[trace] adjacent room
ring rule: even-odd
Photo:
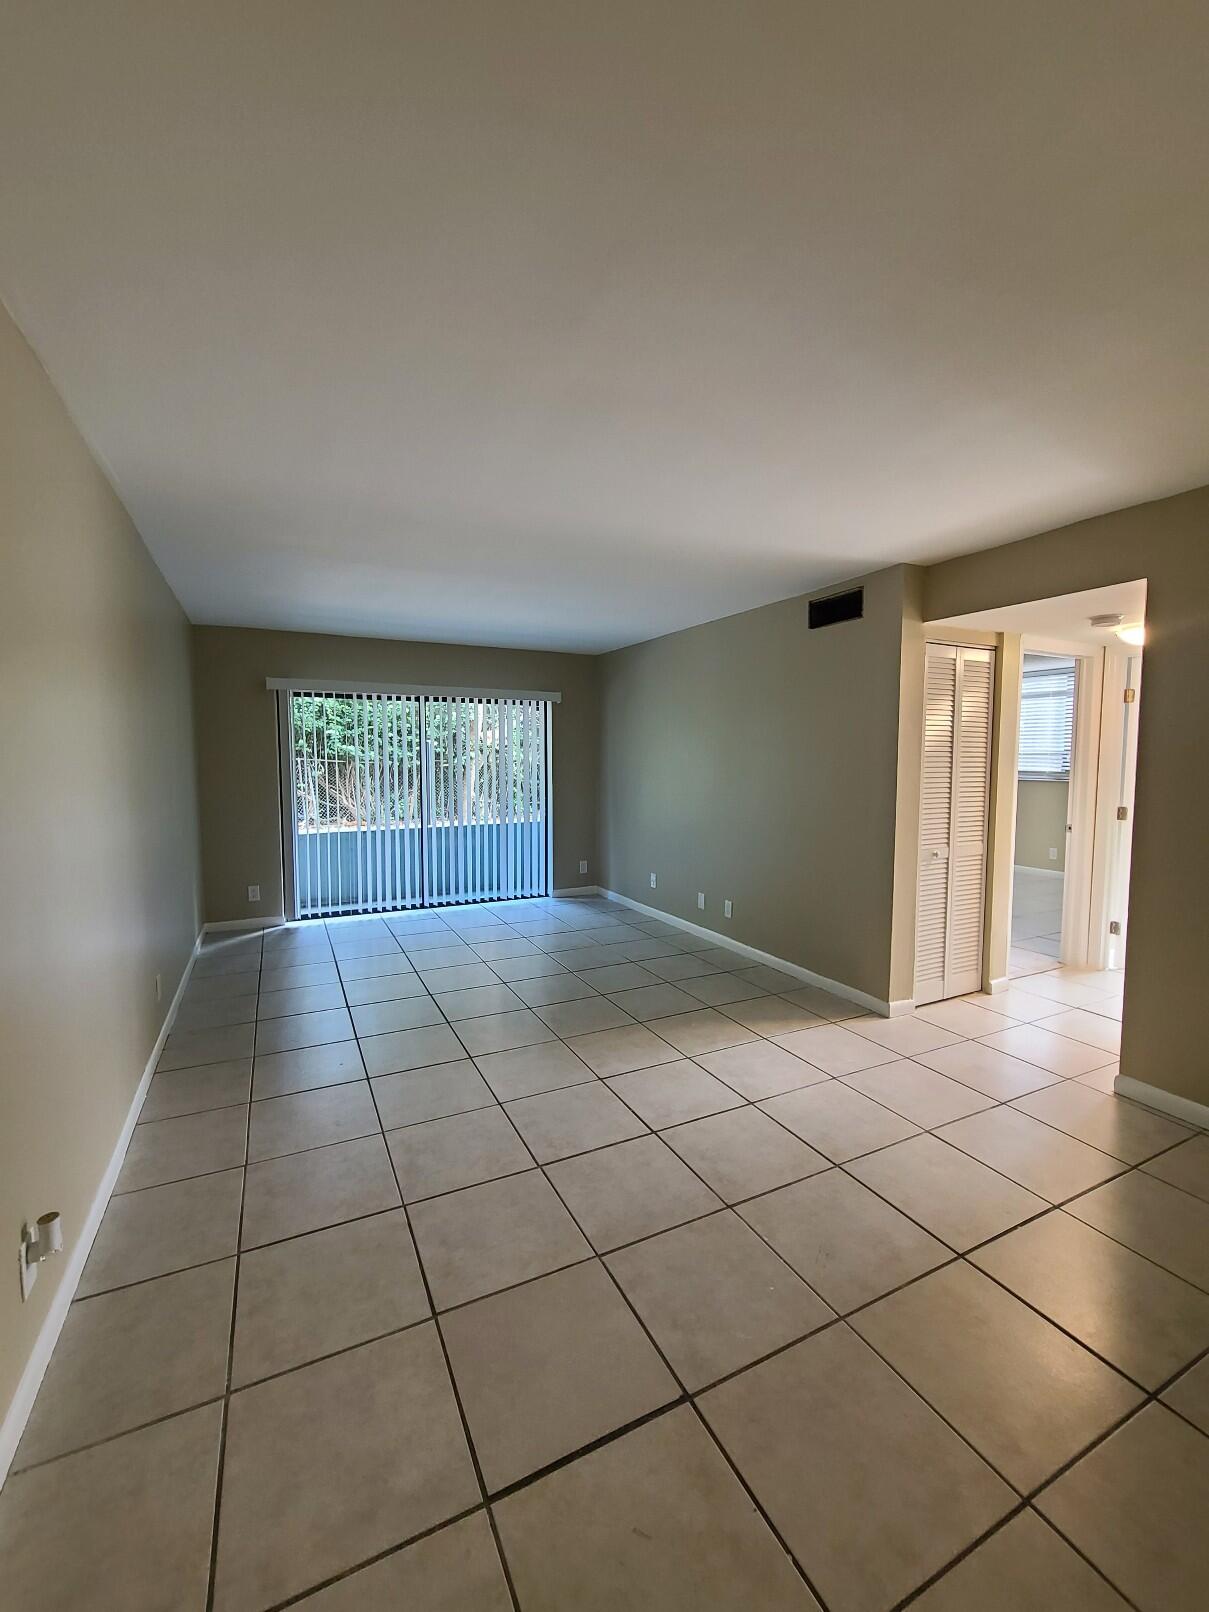
[[[1047,971],[1061,958],[1067,826],[1074,730],[1076,663],[1074,656],[1027,650],[1023,656],[1017,784],[1010,965],[1020,973]]]
[[[1191,6],[697,6],[413,5],[65,3],[7,8],[0,36],[0,722],[6,826],[0,852],[0,1607],[32,1612],[1198,1612],[1209,1603],[1209,1043],[1199,1005],[1209,958],[1209,430],[1209,13]]]

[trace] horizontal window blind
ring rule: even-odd
[[[293,689],[280,695],[289,702],[287,725],[292,802],[292,846],[296,916],[304,917],[550,894],[549,773],[550,701],[535,697],[393,694]]]
[[[1073,742],[1076,669],[1074,659],[1026,658],[1022,676],[1018,776],[1025,781],[1066,781],[1070,775]]]

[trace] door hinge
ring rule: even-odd
[[[1136,689],[1132,687],[1125,687],[1123,695],[1124,703],[1129,704],[1134,703],[1136,699]]]
[[[1118,821],[1127,821],[1129,816],[1129,807],[1122,805],[1116,809],[1116,817]]]
[[[1121,934],[1121,922],[1113,919],[1109,924],[1109,932],[1111,935],[1118,936]]]

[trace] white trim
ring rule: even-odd
[[[296,779],[294,766],[290,702],[287,691],[278,690],[275,694],[278,734],[278,786],[283,909],[290,921],[297,920],[297,837],[293,827],[297,821]]]
[[[1117,1094],[1165,1114],[1175,1119],[1204,1130],[1209,1130],[1209,1106],[1119,1073],[1114,1079],[1114,1089]]]
[[[908,1000],[899,1000],[892,1003],[731,938],[719,932],[640,902],[604,887],[598,887],[599,893],[630,908],[702,938],[714,941],[748,959],[786,972],[805,983],[821,988],[867,1008],[871,1012],[887,1017],[898,1016],[910,1011],[913,1004]]]
[[[1101,646],[1097,644],[1090,644],[1086,641],[1034,634],[1024,630],[1022,634],[1023,652],[1063,657],[1084,658],[1094,657],[1101,652]]]
[[[1063,905],[1059,962],[1068,966],[1091,967],[1090,935],[1096,820],[1096,807],[1101,741],[1100,735],[1104,678],[1104,653],[1098,646],[1024,633],[1020,642],[1021,679],[1016,695],[1018,711],[1022,693],[1025,655],[1054,655],[1073,658],[1076,664],[1075,709],[1071,774],[1068,783],[1066,815],[1068,827],[1065,844]],[[1019,777],[1019,732],[1012,767],[1012,872],[1014,876]],[[1014,905],[1014,890],[1010,897],[1008,911],[1009,949]],[[1028,869],[1033,872],[1058,874],[1059,870]]]
[[[990,979],[985,989],[987,994],[1000,994],[1018,983],[1014,977],[1008,976],[1003,976]]]
[[[1061,960],[1065,965],[1088,966],[1089,956],[1092,870],[1094,849],[1096,792],[1100,762],[1100,732],[1103,690],[1103,651],[1095,651],[1076,658],[1075,713],[1071,775],[1068,787],[1067,820],[1070,827],[1065,848],[1065,881],[1061,933]],[[1026,651],[1031,643],[1026,637],[1022,643]]]
[[[546,821],[545,864],[547,900],[554,887],[554,796],[553,713],[552,709],[546,712],[545,727],[545,773],[546,799],[545,803]]]
[[[1020,871],[1030,874],[1060,879],[1065,879],[1064,870],[1056,869],[1035,867],[1027,864],[1013,864],[1013,872]]]
[[[208,922],[204,926],[204,932],[215,932],[266,929],[284,925],[288,920],[282,915],[272,915],[261,917],[250,917]]]
[[[609,894],[597,885],[585,885],[574,887],[562,887],[552,890],[552,898]]]
[[[144,1100],[201,947],[204,929],[200,930],[145,1067],[114,1148],[68,1259],[0,1429],[0,1485],[5,1481],[86,1264],[119,1173]]]
[[[562,700],[561,692],[465,687],[381,683],[363,680],[335,680],[328,678],[283,677],[266,679],[266,689],[316,694],[367,694],[397,696],[419,696],[467,699],[499,699],[541,701],[557,704]]]
[[[1129,880],[1135,800],[1136,752],[1141,706],[1124,703],[1132,665],[1136,703],[1143,670],[1141,648],[1108,648],[1104,655],[1104,678],[1100,730],[1100,766],[1097,778],[1089,928],[1088,967],[1122,967],[1127,943]],[[1125,934],[1110,936],[1109,924],[1113,919],[1124,923]],[[1128,807],[1128,817],[1123,824],[1117,816],[1118,806]]]

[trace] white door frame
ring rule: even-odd
[[[1106,649],[1100,729],[1100,754],[1103,759],[1097,783],[1095,833],[1090,903],[1089,968],[1123,968],[1126,948],[1127,908],[1132,835],[1142,653],[1139,647]],[[1110,935],[1109,923],[1115,920],[1123,924],[1121,937]],[[1134,702],[1126,704],[1125,688],[1135,689]],[[1118,817],[1118,808],[1124,806],[1129,815],[1123,823]]]
[[[1021,641],[1021,666],[1025,653],[1073,656],[1076,666],[1074,729],[1071,770],[1068,794],[1061,949],[1061,963],[1079,967],[1088,966],[1091,953],[1093,878],[1096,861],[1097,806],[1104,680],[1104,649],[1084,643],[1025,634]],[[1019,764],[1018,752],[1013,770],[1013,825],[1016,817]]]

